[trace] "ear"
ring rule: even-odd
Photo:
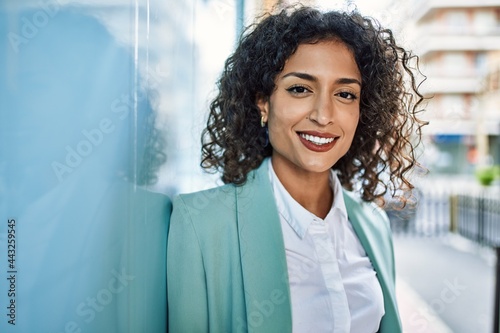
[[[269,111],[269,98],[262,95],[263,94],[258,94],[256,97],[256,104],[260,111],[261,117],[263,117],[263,121],[266,122],[268,121]]]

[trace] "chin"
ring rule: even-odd
[[[320,164],[311,164],[307,165],[305,169],[311,172],[314,172],[321,173],[329,171],[333,166],[335,164],[322,163]]]

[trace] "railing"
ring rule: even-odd
[[[456,199],[451,199],[456,201],[457,221],[457,230],[459,234],[482,245],[496,247],[500,247],[500,198],[496,198],[481,193],[478,195],[467,195],[461,194],[456,196]]]
[[[449,231],[458,233],[462,236],[485,246],[500,247],[500,192],[494,188],[486,189],[471,188],[469,192],[458,192],[451,187],[437,186],[431,187],[431,183],[426,185],[414,193],[416,203],[407,205],[404,209],[393,208],[397,205],[390,205],[386,210],[391,222],[391,228],[395,234],[404,234],[420,236],[445,236]]]
[[[497,194],[493,196],[482,192],[477,195],[464,194],[460,194],[452,198],[452,202],[456,203],[457,219],[457,230],[459,234],[480,244],[495,248],[497,258],[495,290],[494,315],[493,332],[497,333],[500,329],[500,319],[499,315],[500,309],[500,196]]]
[[[395,208],[386,210],[390,220],[393,233],[398,234],[403,234],[419,236],[441,236],[447,234],[450,229],[450,194],[444,189],[417,190],[414,194],[416,202],[407,204],[405,208],[401,209]]]

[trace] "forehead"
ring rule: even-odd
[[[297,71],[306,73],[317,76],[321,76],[332,75],[342,77],[352,77],[361,80],[361,75],[352,52],[343,42],[335,41],[321,41],[317,43],[310,43],[300,44],[295,52],[287,60],[280,76],[285,75],[289,72]]]

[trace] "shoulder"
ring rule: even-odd
[[[235,185],[230,184],[206,190],[190,193],[177,195],[173,200],[173,213],[182,214],[184,218],[191,218],[202,215],[207,218],[215,214],[219,214],[225,210],[234,207],[235,199]]]
[[[173,212],[181,212],[185,215],[192,217],[202,215],[206,219],[213,217],[230,214],[235,212],[237,206],[243,206],[253,199],[257,196],[272,192],[267,174],[267,164],[263,163],[256,169],[251,171],[247,176],[246,182],[242,185],[228,184],[210,189],[192,193],[177,195],[173,201]]]
[[[236,197],[239,187],[232,185],[225,185],[220,187],[193,193],[179,195],[174,198],[173,203],[173,209],[170,221],[169,234],[169,243],[177,244],[182,243],[190,243],[190,246],[199,248],[199,255],[204,257],[207,260],[219,261],[223,253],[231,253],[235,247],[239,239],[238,216],[238,206],[236,203]],[[175,253],[170,250],[172,256]]]

